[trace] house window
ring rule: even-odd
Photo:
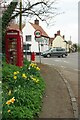
[[[26,44],[22,47],[24,47],[24,50],[31,50],[31,44]]]
[[[27,50],[31,50],[31,44],[27,44]]]
[[[26,35],[26,41],[31,41],[31,35]]]

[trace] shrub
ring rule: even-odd
[[[3,91],[3,95],[2,100],[3,98],[3,119],[9,119],[16,118],[14,119],[21,118],[25,118],[29,119],[33,118],[38,115],[41,109],[42,97],[44,92],[45,86],[44,80],[43,79],[40,75],[40,70],[37,65],[37,64],[32,63],[25,60],[24,62],[24,66],[22,67],[18,67],[14,65],[8,64],[7,65],[4,61],[3,64],[3,70],[2,68],[3,77],[2,75],[3,81],[3,85],[2,83]]]

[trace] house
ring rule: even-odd
[[[68,43],[65,39],[65,38],[64,34],[62,37],[60,31],[60,30],[56,32],[58,33],[54,34],[54,37],[52,38],[50,38],[50,42],[49,43],[51,47],[58,47],[65,48],[68,52]]]
[[[32,52],[39,53],[39,45],[40,47],[40,52],[47,50],[49,47],[49,36],[48,35],[39,24],[39,20],[38,19],[34,20],[34,23],[29,22],[27,23],[26,24],[24,28],[22,29],[23,35],[24,50],[24,52],[28,51],[26,52]],[[36,30],[42,31],[41,32],[41,38],[37,38],[36,40],[34,33]],[[39,41],[41,42],[36,42]]]

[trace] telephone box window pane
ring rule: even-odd
[[[17,39],[15,38],[9,38],[9,40],[15,41]]]
[[[26,41],[31,41],[31,35],[27,35],[26,37]]]
[[[12,51],[12,50],[16,50],[17,45],[17,41],[10,41],[9,44],[9,50]]]
[[[12,41],[9,42],[9,58],[10,56],[9,60],[11,61],[8,61],[12,64],[16,64],[17,62],[17,41],[12,40]],[[15,40],[16,40],[16,39],[15,38]]]

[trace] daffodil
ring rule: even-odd
[[[12,111],[8,110],[7,113],[8,111],[8,113]]]
[[[11,100],[9,100],[5,103],[8,105],[12,104],[11,103]]]
[[[40,82],[39,81],[39,79],[37,79],[31,76],[31,79],[36,83]]]
[[[26,78],[28,77],[24,74],[22,74],[23,79],[24,78]]]
[[[15,100],[14,97],[11,99],[11,103],[14,103]]]
[[[40,71],[40,68],[39,67],[35,67],[37,68],[35,69]]]
[[[32,67],[36,67],[36,64],[32,63],[29,65]]]
[[[17,71],[17,74],[19,74],[19,71]]]
[[[14,75],[18,74],[16,73],[18,72],[14,72]]]
[[[36,82],[37,83],[40,81],[37,79]]]
[[[6,104],[9,105],[12,103],[14,103],[15,100],[14,97],[13,98],[7,101]]]
[[[17,76],[14,76],[14,79],[17,79]]]

